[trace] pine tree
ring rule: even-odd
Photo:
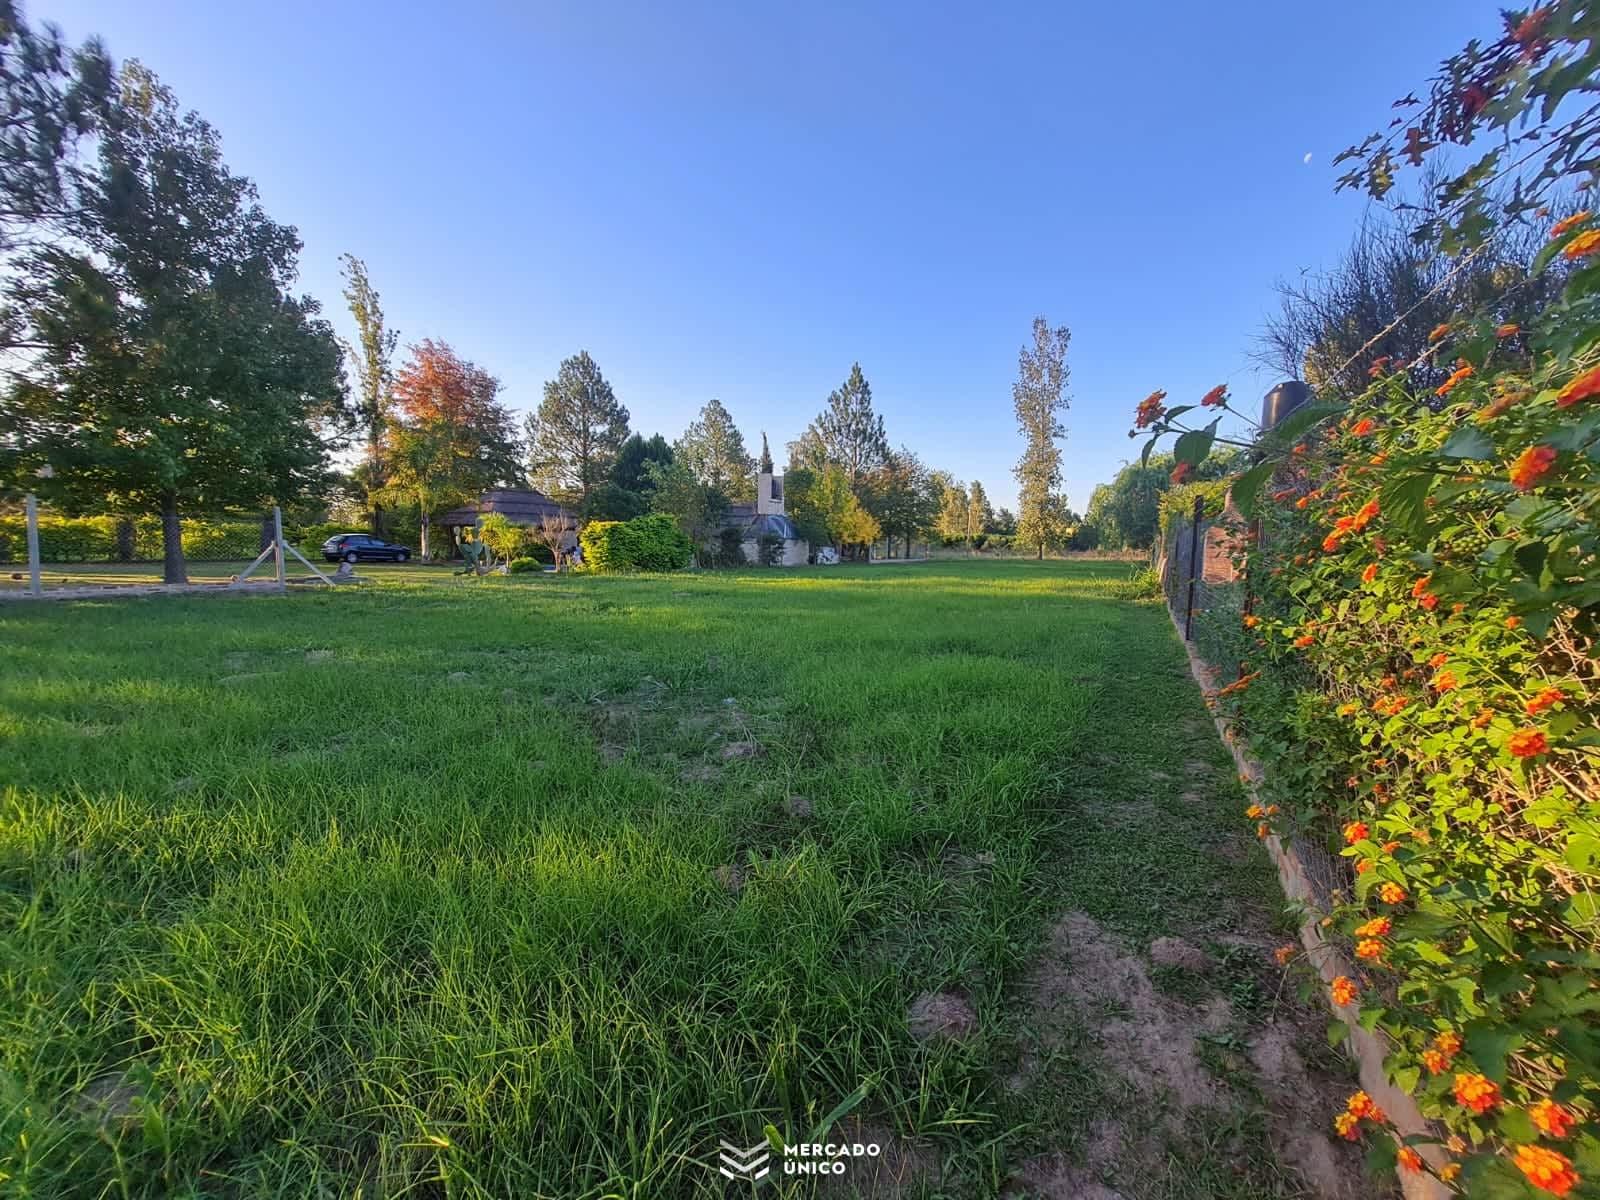
[[[546,382],[540,408],[527,419],[531,477],[535,486],[564,503],[585,506],[590,493],[605,481],[629,433],[629,415],[589,354],[584,350],[562,362],[555,380]]]
[[[703,407],[697,420],[691,423],[674,447],[675,460],[681,462],[706,486],[715,490],[731,501],[747,501],[753,498],[755,461],[747,452],[743,438],[727,409],[715,398]]]
[[[1019,357],[1019,377],[1013,388],[1015,414],[1026,445],[1014,472],[1019,484],[1018,538],[1025,544],[1036,547],[1041,560],[1046,547],[1060,540],[1060,525],[1054,500],[1061,483],[1061,451],[1055,441],[1067,433],[1058,415],[1070,406],[1065,390],[1069,375],[1066,357],[1071,334],[1065,326],[1052,330],[1042,315],[1033,321],[1033,347],[1023,347]]]
[[[853,488],[866,475],[882,466],[890,451],[882,416],[874,412],[870,387],[857,362],[843,386],[830,394],[825,408],[790,449],[792,463],[819,471],[831,464],[841,468]]]

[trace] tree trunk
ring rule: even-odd
[[[383,516],[384,511],[381,505],[374,503],[371,508],[370,521],[370,531],[375,536],[382,537],[384,533]]]
[[[425,509],[421,512],[420,523],[420,558],[424,561],[429,561],[430,537],[430,518],[428,513]]]
[[[122,562],[130,562],[134,559],[135,547],[135,530],[133,521],[126,517],[122,517],[117,520],[115,532],[116,540],[116,558]]]
[[[181,528],[177,505],[177,497],[173,492],[163,496],[161,511],[163,546],[163,579],[166,584],[188,584],[185,560],[181,540]]]
[[[1038,547],[1037,557],[1038,561],[1042,561],[1043,557],[1043,542],[1041,538]]]
[[[258,551],[264,551],[273,544],[275,533],[275,527],[272,513],[268,511],[263,513],[261,518]]]

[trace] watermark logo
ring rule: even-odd
[[[766,1177],[769,1172],[770,1148],[765,1141],[747,1149],[741,1149],[722,1140],[719,1144],[719,1173],[728,1179],[742,1179],[754,1182]]]
[[[783,1175],[845,1175],[857,1160],[878,1158],[883,1150],[878,1143],[784,1143],[777,1156],[779,1169]],[[773,1145],[765,1141],[746,1149],[719,1140],[719,1173],[726,1178],[756,1182],[767,1176],[772,1171]]]

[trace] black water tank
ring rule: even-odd
[[[1311,399],[1311,389],[1303,382],[1292,380],[1280,383],[1267,393],[1263,401],[1261,428],[1263,432],[1272,428],[1287,415]]]

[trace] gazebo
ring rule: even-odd
[[[568,534],[563,543],[563,553],[569,553],[577,544],[577,519],[572,513],[538,490],[531,489],[497,489],[484,492],[477,501],[452,510],[438,517],[435,524],[448,528],[452,543],[452,556],[457,555],[464,530],[476,528],[481,518],[491,513],[500,513],[516,525],[536,528],[541,526],[547,517],[557,517],[563,521]]]

